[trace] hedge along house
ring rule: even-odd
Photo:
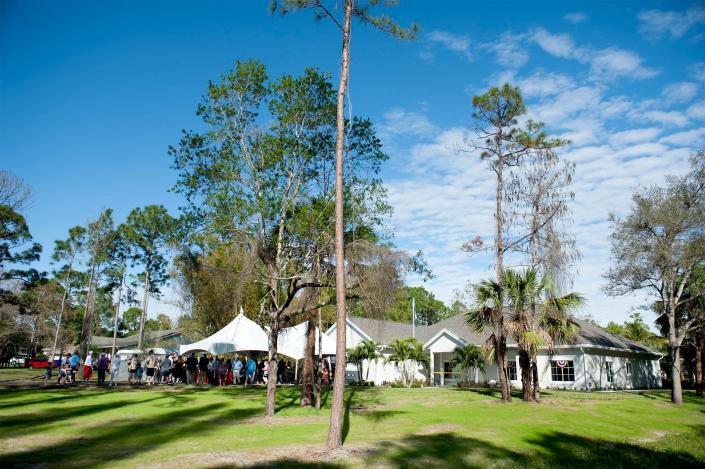
[[[660,363],[661,355],[641,345],[619,336],[611,334],[599,327],[584,321],[577,320],[582,329],[574,344],[555,345],[552,354],[546,349],[540,351],[537,357],[541,387],[583,390],[598,389],[633,389],[661,387]],[[453,366],[452,358],[455,348],[471,344],[482,347],[488,337],[475,332],[464,320],[463,316],[455,316],[429,326],[417,326],[413,328],[411,324],[357,317],[348,317],[346,332],[346,348],[350,348],[365,340],[373,340],[378,343],[383,358],[363,363],[363,376],[378,385],[398,380],[400,375],[396,365],[385,360],[392,353],[388,346],[392,340],[415,336],[423,345],[424,351],[429,354],[431,372],[430,381],[434,386],[455,385],[461,378],[460,368]],[[507,348],[508,376],[513,387],[521,387],[517,345],[510,343]],[[478,382],[492,382],[498,380],[498,369],[495,364],[486,362],[483,370],[477,372]],[[417,379],[429,380],[429,372],[420,364],[415,374]],[[346,370],[349,381],[356,378],[356,367],[349,363]],[[325,334],[335,338],[335,323]],[[471,372],[468,378],[473,381],[476,373]]]

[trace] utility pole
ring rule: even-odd
[[[412,299],[412,337],[415,338],[416,314],[415,302],[415,298],[413,296]]]

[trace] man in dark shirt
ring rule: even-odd
[[[187,380],[187,384],[194,384],[194,381],[196,374],[198,366],[198,361],[196,357],[195,358],[195,353],[191,353],[191,355],[187,358],[186,362]]]
[[[206,384],[206,378],[208,371],[208,365],[209,361],[205,353],[203,353],[199,360],[198,366],[199,372],[197,380],[197,384],[202,384],[200,385]]]

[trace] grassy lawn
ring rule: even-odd
[[[85,388],[53,389],[0,389],[0,467],[44,466],[53,467],[217,466],[296,467],[424,467],[436,466],[495,467],[702,467],[705,463],[705,403],[688,393],[685,405],[676,408],[668,403],[668,392],[628,393],[589,393],[546,392],[543,404],[529,405],[516,401],[507,405],[499,404],[495,392],[448,389],[422,389],[350,388],[346,394],[345,448],[332,454],[323,451],[330,409],[320,411],[298,408],[298,388],[279,389],[277,418],[263,420],[264,389],[172,387],[152,389],[107,389]]]
[[[44,369],[20,368],[9,367],[7,368],[0,368],[0,384],[22,380],[23,381],[30,381],[43,382],[45,371]],[[56,372],[54,372],[54,376],[56,376]]]

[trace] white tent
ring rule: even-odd
[[[307,328],[307,323],[305,322],[295,326],[282,329],[279,333],[277,348],[278,353],[292,358],[298,360],[304,358]],[[336,352],[336,344],[335,339],[323,333],[321,340],[322,348],[322,355],[334,355]],[[318,328],[315,337],[315,344],[316,354],[318,354]]]
[[[192,351],[207,351],[217,355],[225,353],[240,351],[268,351],[268,338],[266,332],[253,321],[244,316],[242,311],[234,320],[222,329],[209,337],[194,343],[180,346],[180,356]]]

